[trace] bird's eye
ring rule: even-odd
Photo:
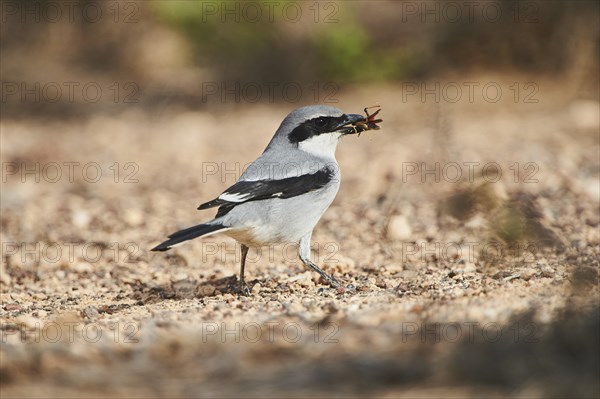
[[[326,126],[327,123],[325,119],[323,118],[317,118],[315,121],[316,126],[321,128]]]

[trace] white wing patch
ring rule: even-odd
[[[225,201],[232,202],[242,202],[247,198],[248,198],[250,194],[246,194],[234,193],[236,194],[228,193],[222,193],[218,198]]]

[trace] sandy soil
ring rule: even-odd
[[[600,173],[597,102],[573,100],[555,88],[554,82],[539,82],[538,103],[515,102],[509,94],[497,103],[403,100],[400,87],[340,93],[339,108],[354,113],[377,101],[383,106],[382,130],[344,139],[337,152],[344,178],[338,196],[313,233],[316,263],[356,289],[342,293],[331,288],[315,274],[304,269],[290,246],[251,252],[246,274],[253,294],[242,298],[234,292],[239,256],[235,243],[222,235],[196,240],[167,253],[151,253],[147,250],[175,230],[210,218],[214,212],[195,209],[234,182],[244,166],[261,152],[283,117],[297,104],[263,105],[189,111],[174,108],[136,109],[71,121],[2,120],[2,250],[0,327],[2,335],[0,371],[3,397],[229,397],[252,396],[289,397],[429,397],[433,396],[598,397],[598,294]]]

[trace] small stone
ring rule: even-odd
[[[417,278],[418,274],[418,272],[413,270],[405,270],[398,273],[399,277],[403,279],[404,280],[411,280]]]
[[[143,223],[144,219],[144,215],[139,209],[135,209],[131,208],[125,211],[123,217],[125,222],[130,226],[134,227],[139,226]]]
[[[596,218],[586,218],[586,224],[592,227],[597,227],[600,223],[600,219]]]
[[[600,240],[600,231],[596,228],[592,228],[587,232],[586,236],[586,240],[588,244],[589,245],[594,246],[598,244]]]
[[[306,281],[311,281],[312,279],[312,273],[309,271],[305,271],[307,272],[300,273],[289,277],[287,280],[288,283],[297,282],[302,283],[306,283]]]
[[[4,306],[4,309],[9,312],[15,311],[19,311],[21,310],[21,306],[16,304],[8,304]]]
[[[72,267],[73,270],[79,273],[83,273],[90,272],[94,269],[93,268],[91,264],[87,262],[76,262]]]
[[[542,268],[541,276],[547,278],[552,278],[555,276],[555,272],[551,267],[547,266],[546,266]]]
[[[262,289],[262,285],[260,283],[256,283],[252,288],[251,292],[252,294],[256,294],[260,293],[261,289]]]
[[[465,223],[465,227],[469,228],[474,230],[477,229],[484,227],[486,223],[486,219],[481,215],[475,215],[475,216]]]
[[[472,273],[478,270],[476,265],[475,267],[475,263],[463,260],[462,258],[458,263],[458,268],[460,269],[462,273]]]
[[[518,273],[516,273],[503,278],[503,280],[507,282],[516,279],[518,279],[522,276]]]
[[[93,320],[99,317],[100,315],[98,311],[95,307],[89,306],[83,310],[83,312],[84,316],[91,320]]]
[[[197,296],[202,297],[208,296],[212,296],[216,293],[216,288],[212,285],[208,284],[206,285],[202,285],[198,287],[197,292]]]
[[[391,239],[400,240],[407,240],[412,238],[412,229],[406,217],[402,215],[393,215],[390,219],[387,229],[387,237]]]
[[[537,275],[537,270],[533,268],[527,268],[521,272],[521,279],[528,281],[532,278]]]
[[[91,218],[87,211],[81,210],[76,210],[71,213],[71,221],[74,226],[80,229],[82,229],[87,228],[91,220]]]
[[[305,307],[298,301],[291,301],[283,304],[284,308],[288,314],[299,314],[305,310]]]
[[[470,273],[475,272],[477,268],[474,262],[467,262],[464,264],[463,269],[465,273]]]
[[[573,239],[575,240],[571,240],[571,247],[572,247],[580,251],[582,251],[587,246],[587,242],[583,240],[579,239]]]
[[[9,285],[11,284],[11,279],[10,275],[6,272],[4,266],[0,267],[0,282],[8,286]]]
[[[393,274],[401,272],[404,270],[403,266],[400,264],[387,264],[389,265],[385,265],[385,269],[391,274]]]
[[[180,273],[175,274],[172,279],[173,282],[177,282],[184,281],[188,280],[189,277],[187,273],[183,272],[178,272]]]

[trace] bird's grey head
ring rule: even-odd
[[[280,146],[297,148],[313,155],[327,157],[334,156],[335,151],[339,138],[344,135],[342,128],[356,122],[364,119],[364,116],[355,114],[345,114],[340,110],[334,107],[321,105],[313,105],[298,108],[288,114],[281,124],[267,148],[267,150],[276,148]]]

